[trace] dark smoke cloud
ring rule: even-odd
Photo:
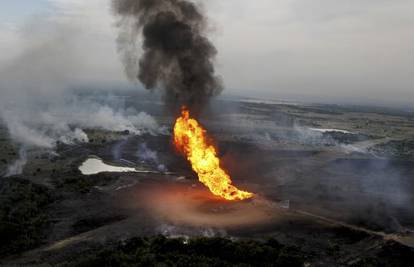
[[[138,79],[147,89],[152,90],[157,88],[164,89],[167,103],[174,108],[184,104],[197,111],[207,102],[209,98],[220,93],[222,89],[221,81],[215,73],[213,62],[217,52],[213,44],[205,37],[206,19],[198,7],[192,2],[181,0],[113,0],[113,8],[116,14],[122,17],[119,24],[121,31],[118,41],[119,49],[122,55],[128,77],[134,80]],[[132,43],[137,40],[139,36],[143,36],[143,54],[139,60],[137,54]]]

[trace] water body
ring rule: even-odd
[[[336,129],[326,129],[312,128],[308,128],[313,131],[325,133],[330,132],[337,132],[345,134],[352,134],[352,132],[346,130]]]
[[[135,168],[127,167],[122,167],[114,166],[104,163],[101,159],[95,158],[90,158],[83,162],[82,164],[79,168],[79,169],[83,175],[92,175],[101,173],[106,172],[115,172],[119,173],[132,172],[137,172],[139,171]]]

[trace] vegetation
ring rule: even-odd
[[[21,252],[34,247],[38,245],[44,236],[44,230],[48,223],[48,217],[46,211],[46,207],[51,202],[52,197],[47,188],[42,186],[36,185],[26,180],[15,178],[2,178],[0,181],[0,257]]]
[[[102,173],[94,175],[86,176],[81,174],[79,170],[73,167],[72,170],[58,174],[54,174],[52,177],[53,179],[53,183],[57,190],[67,192],[80,193],[84,194],[85,193],[89,193],[93,187],[98,186],[104,186],[109,184],[117,180],[118,176],[112,174],[106,173]]]
[[[389,157],[405,159],[410,160],[414,159],[414,140],[410,139],[411,140],[396,140],[390,141],[386,143],[377,145],[371,149],[371,151],[380,156],[384,156]]]
[[[377,251],[373,255],[369,256],[362,257],[354,262],[354,263],[349,266],[354,267],[378,267],[382,266],[393,267],[407,267],[412,266],[412,261],[414,254],[414,249],[404,246],[392,241],[388,241]]]
[[[63,264],[60,266],[100,266],[98,267],[110,266],[219,266],[303,266],[304,262],[303,256],[297,249],[284,246],[272,239],[264,242],[249,240],[233,241],[229,239],[219,238],[199,238],[187,240],[183,239],[169,239],[163,236],[159,236],[151,238],[136,238],[121,244],[115,245],[110,248],[106,248],[78,259],[74,261]]]
[[[342,144],[351,144],[357,142],[366,141],[375,138],[375,137],[361,134],[343,133],[342,132],[330,131],[331,132],[327,132],[323,133],[323,136],[326,137],[331,138],[335,141]]]
[[[8,138],[4,137],[5,136],[2,129],[0,127],[0,152],[1,150],[0,157],[0,176],[4,175],[5,174],[10,163],[12,163],[17,157],[17,150],[14,146],[9,140]]]

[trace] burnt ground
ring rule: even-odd
[[[405,114],[385,115],[376,111],[363,110],[351,112],[337,107],[315,107],[249,102],[227,102],[224,106],[219,100],[201,119],[219,149],[224,168],[228,170],[237,186],[256,193],[255,199],[236,203],[228,203],[212,197],[197,179],[185,160],[175,152],[171,144],[171,136],[146,134],[139,136],[90,131],[91,143],[74,146],[59,145],[57,155],[51,156],[45,151],[30,151],[29,162],[22,175],[3,179],[0,183],[1,200],[0,205],[1,264],[6,266],[37,265],[102,266],[104,262],[132,264],[140,259],[143,266],[177,263],[188,266],[188,257],[209,265],[253,264],[262,258],[264,263],[315,266],[409,266],[409,259],[413,259],[414,199],[414,162],[404,147],[400,158],[394,148],[391,158],[387,153],[375,153],[370,147],[381,148],[381,143],[412,138],[412,119]],[[104,173],[88,176],[81,175],[78,166],[91,155],[118,166],[135,166],[150,173]],[[327,132],[320,134],[308,128],[343,129],[350,133]],[[157,158],[139,157],[144,143],[146,149],[156,152]],[[16,154],[16,148],[7,144],[6,162],[11,161]],[[236,251],[245,256],[243,261],[236,260],[240,254],[209,252],[212,245],[216,251]],[[173,119],[160,114],[153,114],[168,127]],[[260,248],[260,252],[250,253],[252,247]],[[160,171],[160,164],[169,172]],[[185,238],[168,243],[173,238]],[[386,123],[393,125],[392,133]]]

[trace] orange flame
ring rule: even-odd
[[[183,106],[181,118],[180,116],[175,123],[174,132],[174,142],[177,149],[184,154],[192,166],[192,168],[198,175],[200,182],[207,186],[214,195],[219,196],[227,200],[243,200],[253,197],[253,194],[248,192],[242,191],[232,185],[231,177],[220,167],[220,161],[217,155],[216,149],[212,145],[208,145],[206,141],[206,131],[195,119],[191,118],[188,110]]]

